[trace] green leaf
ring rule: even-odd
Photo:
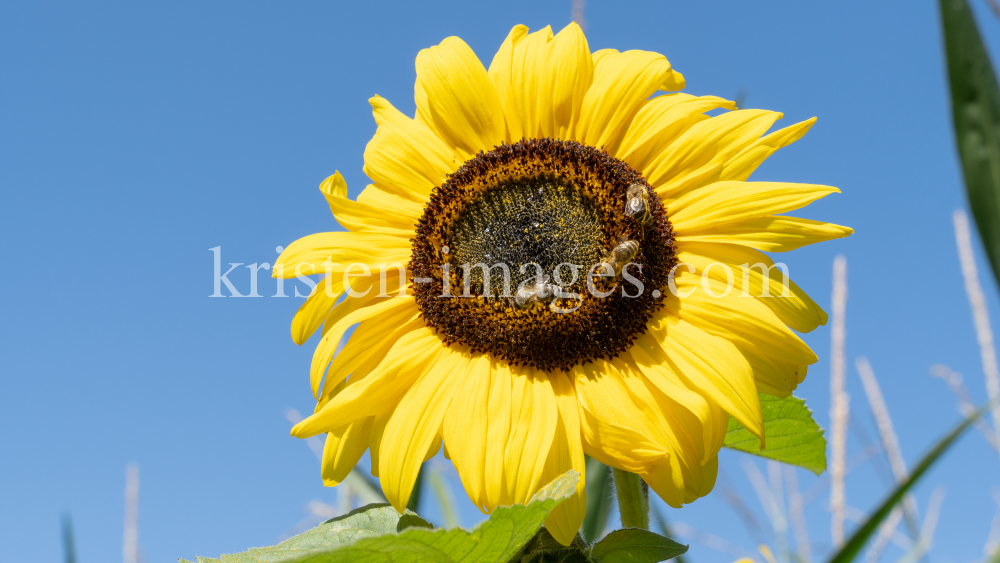
[[[613,502],[611,491],[611,469],[593,458],[587,457],[586,464],[586,470],[587,504],[585,517],[580,532],[587,542],[594,542],[605,528]]]
[[[655,504],[651,506],[651,518],[656,524],[659,529],[660,534],[667,537],[671,537],[673,535],[670,529],[669,523],[658,507]],[[676,556],[676,563],[686,563],[686,558],[680,555]]]
[[[527,505],[518,505],[496,509],[490,518],[469,531],[458,528],[453,530],[411,528],[401,533],[361,539],[347,546],[283,560],[283,563],[344,563],[357,561],[401,563],[423,561],[446,563],[469,562],[507,562],[520,552],[535,535],[548,515],[557,504],[575,493],[575,487],[580,475],[572,469],[538,492]]]
[[[760,451],[758,438],[751,433],[733,418],[729,418],[729,425],[724,443],[725,447],[808,469],[818,475],[826,469],[826,441],[823,435],[823,429],[813,420],[810,409],[806,406],[803,400],[791,396],[783,398],[760,394],[765,432],[766,449]]]
[[[828,563],[846,563],[852,561],[886,516],[890,513],[893,508],[937,460],[956,442],[957,438],[977,420],[990,407],[988,402],[955,427],[939,441],[932,448],[913,469],[906,481],[898,485],[883,502],[876,511],[871,514],[861,527],[856,530],[841,549],[830,559]]]
[[[996,279],[1000,282],[1000,90],[997,79],[968,4],[965,0],[939,0],[951,94],[953,123],[970,207]]]
[[[331,519],[310,530],[271,547],[254,548],[242,553],[223,555],[219,559],[198,558],[198,563],[269,563],[279,560],[290,558],[322,549],[328,549],[350,544],[362,538],[378,536],[403,530],[412,527],[432,528],[432,526],[414,513],[408,511],[401,515],[390,504],[371,504],[339,517]]]
[[[272,547],[254,548],[242,553],[222,556],[220,561],[198,558],[199,563],[286,563],[389,562],[398,563],[428,561],[445,563],[490,561],[507,562],[519,554],[536,534],[547,516],[558,503],[574,494],[580,474],[571,470],[538,492],[527,505],[498,508],[490,518],[471,531],[434,529],[428,523],[409,511],[402,515],[389,505],[370,505],[326,522],[311,530]]]
[[[681,555],[687,551],[688,547],[651,531],[634,528],[614,530],[592,548],[591,557],[599,563],[653,563],[667,560]]]

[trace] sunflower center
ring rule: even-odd
[[[511,363],[531,366],[547,371],[569,368],[597,358],[612,359],[628,349],[664,300],[661,290],[676,259],[672,228],[662,204],[642,177],[625,163],[590,146],[544,138],[503,145],[467,161],[447,182],[434,190],[417,227],[409,269],[412,290],[423,319],[448,343],[460,343]]]
[[[600,210],[574,187],[545,178],[529,178],[502,184],[486,192],[463,212],[453,226],[451,250],[452,262],[458,265],[486,264],[488,268],[470,268],[470,289],[484,289],[484,269],[490,272],[490,293],[494,296],[502,295],[536,277],[538,270],[552,277],[558,269],[560,279],[571,276],[571,269],[599,262],[604,244]],[[503,269],[497,265],[507,265],[510,273],[508,286],[504,286]]]

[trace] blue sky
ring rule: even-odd
[[[363,188],[362,154],[375,128],[366,99],[377,93],[412,114],[413,60],[418,50],[458,34],[488,63],[512,24],[560,28],[570,21],[570,2],[511,1],[500,3],[168,3],[7,3],[0,7],[0,225],[8,270],[0,279],[0,545],[10,561],[60,561],[59,515],[73,514],[80,563],[120,558],[125,464],[134,460],[141,465],[140,543],[149,562],[218,555],[272,542],[299,521],[309,500],[333,501],[309,449],[288,435],[287,408],[312,409],[307,372],[313,344],[293,345],[287,327],[301,299],[212,299],[212,247],[221,246],[224,263],[274,262],[275,249],[309,233],[338,229],[316,187],[324,177],[340,169],[354,196]],[[935,2],[589,2],[585,11],[590,47],[662,51],[687,78],[687,92],[731,97],[745,91],[747,106],[783,111],[786,125],[817,115],[820,120],[803,140],[770,159],[754,178],[835,185],[845,192],[813,205],[803,215],[852,226],[856,235],[782,256],[797,282],[825,306],[829,305],[831,261],[838,252],[849,257],[848,383],[858,427],[875,432],[852,360],[863,354],[873,363],[909,462],[958,419],[952,395],[927,369],[941,362],[962,373],[976,402],[985,398],[978,352],[955,250],[950,212],[965,205],[951,130],[937,10]],[[988,492],[1000,486],[1000,458],[977,436],[969,435],[916,492],[922,510],[934,485],[948,487],[931,560],[964,562],[979,559],[996,507]],[[669,517],[753,550],[755,541],[716,493],[682,510],[668,510]],[[821,358],[798,391],[828,425],[829,328],[804,336]],[[877,460],[852,472],[847,491],[849,505],[869,509],[884,493],[884,462]],[[820,498],[807,511],[816,554],[829,542],[829,517]],[[728,479],[761,514],[736,453],[721,461]],[[973,2],[993,52],[1000,53],[1000,24],[979,0]],[[691,559],[700,563],[733,558],[695,543]],[[998,319],[996,283],[983,277],[994,319]],[[250,288],[246,268],[229,276],[244,294]],[[480,517],[459,492],[467,526]],[[260,294],[274,295],[274,281],[261,275]],[[804,489],[816,479],[800,471]],[[864,446],[852,437],[850,452]]]

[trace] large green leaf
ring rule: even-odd
[[[498,508],[489,518],[471,531],[458,528],[450,530],[435,529],[410,511],[401,516],[389,505],[371,505],[325,523],[309,531],[272,547],[252,549],[246,552],[221,557],[221,563],[295,563],[387,562],[400,563],[423,561],[446,563],[469,562],[506,562],[519,554],[536,534],[547,516],[558,503],[575,493],[575,487],[580,475],[574,471],[569,471],[538,492],[527,505]]]
[[[851,536],[840,550],[831,557],[828,563],[847,563],[852,561],[880,524],[893,508],[937,460],[956,442],[957,438],[977,420],[990,407],[988,402],[955,427],[945,436],[933,446],[914,468],[907,480],[897,486],[883,502]]]
[[[590,555],[597,563],[655,563],[676,557],[686,552],[688,547],[651,531],[634,528],[614,530],[594,546]]]
[[[765,428],[766,449],[760,450],[760,440],[734,419],[730,418],[724,446],[729,448],[808,469],[818,475],[826,469],[826,441],[823,435],[823,429],[813,420],[811,412],[803,400],[790,396],[784,399],[760,393],[760,398]]]
[[[1000,91],[994,71],[969,6],[965,0],[939,0],[951,94],[952,112],[958,150],[962,166],[970,207],[996,279],[1000,282]]]
[[[409,510],[402,515],[389,504],[373,504],[355,510],[343,516],[331,519],[304,533],[293,537],[274,546],[251,549],[245,552],[220,556],[221,563],[268,563],[295,557],[305,553],[347,545],[362,538],[379,536],[404,530],[412,526],[430,528],[431,525]],[[198,558],[199,563],[215,562],[220,560]]]

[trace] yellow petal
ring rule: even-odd
[[[506,139],[506,129],[503,110],[499,97],[483,65],[465,42],[456,37],[448,37],[440,45],[421,50],[416,59],[417,84],[415,95],[419,120],[426,124],[464,160],[482,150],[489,150]]]
[[[837,188],[822,185],[761,182],[720,181],[693,191],[668,205],[668,215],[678,234],[695,234],[724,224],[786,212],[801,208],[832,193],[841,193]]]
[[[578,401],[572,384],[565,372],[553,372],[551,376],[552,389],[558,410],[559,422],[551,449],[546,458],[545,468],[542,478],[542,486],[560,476],[570,469],[575,469],[581,476],[576,485],[576,494],[558,504],[545,520],[545,525],[553,538],[563,545],[570,545],[581,526],[586,512],[586,483],[585,460],[581,440],[581,427],[579,417]]]
[[[716,455],[704,465],[694,466],[675,464],[663,464],[646,473],[640,474],[643,480],[666,502],[674,508],[678,508],[708,494],[714,487],[718,470],[718,460]]]
[[[379,473],[383,491],[388,501],[401,513],[406,507],[420,468],[428,452],[434,444],[458,383],[468,367],[469,355],[465,352],[445,348],[440,362],[421,376],[400,400],[385,428],[381,446],[392,454],[379,457]]]
[[[613,151],[629,123],[649,96],[658,90],[668,79],[672,72],[670,64],[664,56],[657,53],[641,51],[627,51],[623,53],[607,49],[593,54],[594,68],[593,81],[582,102],[580,118],[573,137],[582,143],[597,147],[607,147],[609,151]]]
[[[717,281],[728,282],[727,270],[733,274],[733,292],[753,296],[770,308],[784,323],[799,332],[810,332],[820,325],[826,325],[828,315],[815,302],[777,267],[769,257],[753,249],[733,244],[706,243],[693,242],[678,245],[678,261],[695,267],[695,276],[707,272],[708,276]],[[710,266],[719,263],[723,266]]]
[[[321,183],[320,190],[325,197],[332,212],[340,224],[346,229],[353,232],[371,232],[393,234],[400,236],[408,236],[413,234],[415,230],[415,219],[395,214],[395,209],[386,209],[351,200],[347,196],[347,185],[342,175],[337,171]]]
[[[491,373],[489,356],[479,355],[470,360],[467,373],[462,374],[456,394],[460,399],[452,403],[444,419],[443,437],[449,448],[449,453],[468,496],[477,507],[485,504],[483,498],[485,478],[486,449],[490,425],[489,408]]]
[[[673,315],[660,313],[649,323],[649,334],[661,344],[663,356],[658,359],[672,367],[673,371],[710,395],[711,398],[761,440],[763,446],[763,425],[761,409],[751,367],[733,344],[722,338],[712,335]],[[633,347],[633,358],[640,359]],[[656,350],[642,350],[654,354]]]
[[[513,47],[510,78],[511,111],[516,112],[521,134],[526,138],[547,137],[568,139],[575,124],[579,118],[582,101],[593,79],[593,62],[585,36],[576,23],[571,23],[553,37],[550,27],[531,33]],[[504,85],[498,89],[507,90],[508,86]],[[512,141],[521,140],[516,136]]]
[[[396,405],[394,403],[390,409],[373,417],[373,424],[369,439],[370,471],[373,476],[378,477],[379,475],[378,469],[380,460],[381,445],[386,426],[394,411]]]
[[[389,297],[385,298],[375,298],[370,301],[363,299],[351,300],[336,308],[337,318],[331,325],[317,345],[313,357],[310,372],[310,377],[314,394],[318,394],[321,381],[328,365],[341,342],[344,332],[352,326],[365,320],[383,317],[391,318],[387,326],[394,326],[403,319],[408,318],[416,308],[412,297]]]
[[[724,224],[708,229],[700,229],[690,233],[678,234],[676,238],[679,245],[692,242],[729,243],[742,245],[766,252],[781,252],[790,251],[811,244],[848,236],[854,232],[851,228],[833,224],[799,218],[773,215]]]
[[[679,72],[675,71],[669,74],[663,84],[659,88],[660,91],[669,92],[674,92],[683,89],[686,83],[685,77]]]
[[[635,344],[628,352],[621,354],[615,363],[637,404],[642,406],[645,432],[667,451],[670,456],[693,460],[685,463],[694,463],[706,459],[720,447],[723,439],[718,428],[721,421],[723,435],[729,418],[709,393],[696,386],[678,371],[676,366],[662,360],[664,353],[661,345],[650,334],[645,334],[636,339]]]
[[[426,326],[426,322],[419,318],[419,311],[415,306],[411,311],[397,310],[398,314],[380,316],[361,322],[353,332],[341,350],[336,353],[327,371],[321,395],[325,396],[332,387],[344,381],[347,374],[351,374],[351,381],[355,380],[360,372],[369,371],[376,368],[399,338],[419,328]],[[369,370],[361,367],[368,364]]]
[[[434,368],[439,355],[446,349],[431,328],[423,327],[400,338],[375,370],[359,382],[349,385],[334,397],[318,411],[293,427],[291,435],[302,438],[329,431],[359,418],[379,414],[393,407],[425,371]]]
[[[544,93],[540,90],[542,77],[545,71],[545,62],[549,49],[548,45],[552,38],[551,28],[547,26],[540,30],[529,34],[521,41],[516,44],[513,51],[512,68],[513,91],[515,92],[514,102],[521,122],[522,133],[525,138],[536,138],[540,130],[539,118],[550,100],[544,99]]]
[[[418,202],[407,197],[403,197],[389,192],[374,184],[369,184],[357,197],[358,202],[375,208],[391,210],[395,213],[401,216],[417,219],[422,215],[425,202]]]
[[[378,265],[382,263],[408,263],[410,258],[410,243],[408,239],[398,236],[374,233],[329,232],[310,235],[297,240],[286,247],[277,260],[271,276],[285,279],[323,273],[342,273],[347,266],[357,263],[368,265],[372,271],[380,271]]]
[[[769,357],[782,361],[800,364],[811,364],[817,362],[819,357],[769,309],[757,299],[727,293],[725,284],[711,279],[695,279],[687,277],[676,284],[683,298],[667,294],[666,309],[683,319],[707,332],[733,342],[747,341]]]
[[[699,122],[709,119],[704,112],[723,107],[736,110],[736,103],[712,96],[697,97],[686,94],[678,93],[659,96],[650,100],[644,104],[630,124],[616,153],[617,157],[624,160],[637,170],[645,171],[653,158],[657,156],[683,133]]]
[[[459,165],[452,150],[426,125],[408,117],[397,110],[385,99],[375,96],[369,100],[378,126],[376,133],[366,147],[364,171],[374,182],[388,192],[419,203],[425,202],[433,188],[443,183],[449,174],[455,171]]]
[[[506,446],[510,435],[512,411],[512,375],[510,365],[501,360],[493,359],[491,369],[491,379],[487,407],[489,426],[486,438],[486,458],[484,472],[484,486],[485,492],[483,504],[488,513],[501,504],[513,504],[512,497],[506,487],[506,479],[504,474]]]
[[[545,468],[545,462],[553,443],[559,422],[558,408],[548,375],[531,368],[522,368],[513,377],[512,407],[513,411],[510,433],[506,450],[504,471],[507,489],[511,496],[511,503],[526,503],[536,491],[548,482],[542,482]]]
[[[661,198],[672,200],[716,177],[730,158],[764,134],[779,117],[780,113],[762,110],[737,110],[724,113],[693,125],[668,146],[658,153],[644,169],[647,180],[655,187]]]
[[[328,433],[324,445],[321,474],[325,485],[330,487],[335,486],[342,482],[352,470],[368,447],[372,424],[375,417],[366,417],[338,428]]]
[[[523,25],[515,25],[511,30],[494,57],[488,70],[488,74],[496,90],[504,111],[507,133],[506,138],[507,142],[515,142],[523,137],[520,114],[516,99],[517,93],[514,87],[513,72],[513,55],[515,46],[528,35],[528,28]]]
[[[580,414],[583,424],[583,438],[587,453],[604,464],[632,472],[636,472],[666,457],[667,451],[644,434],[643,415],[641,408],[634,403],[621,374],[608,362],[599,359],[591,363],[575,367],[575,384],[580,406]]]
[[[804,135],[816,121],[815,117],[810,119],[776,131],[753,142],[726,162],[720,174],[719,180],[746,180],[759,165],[776,151],[796,141]]]
[[[296,313],[291,324],[291,335],[294,342],[298,345],[302,345],[321,325],[343,292],[343,275],[326,275],[316,287]]]

